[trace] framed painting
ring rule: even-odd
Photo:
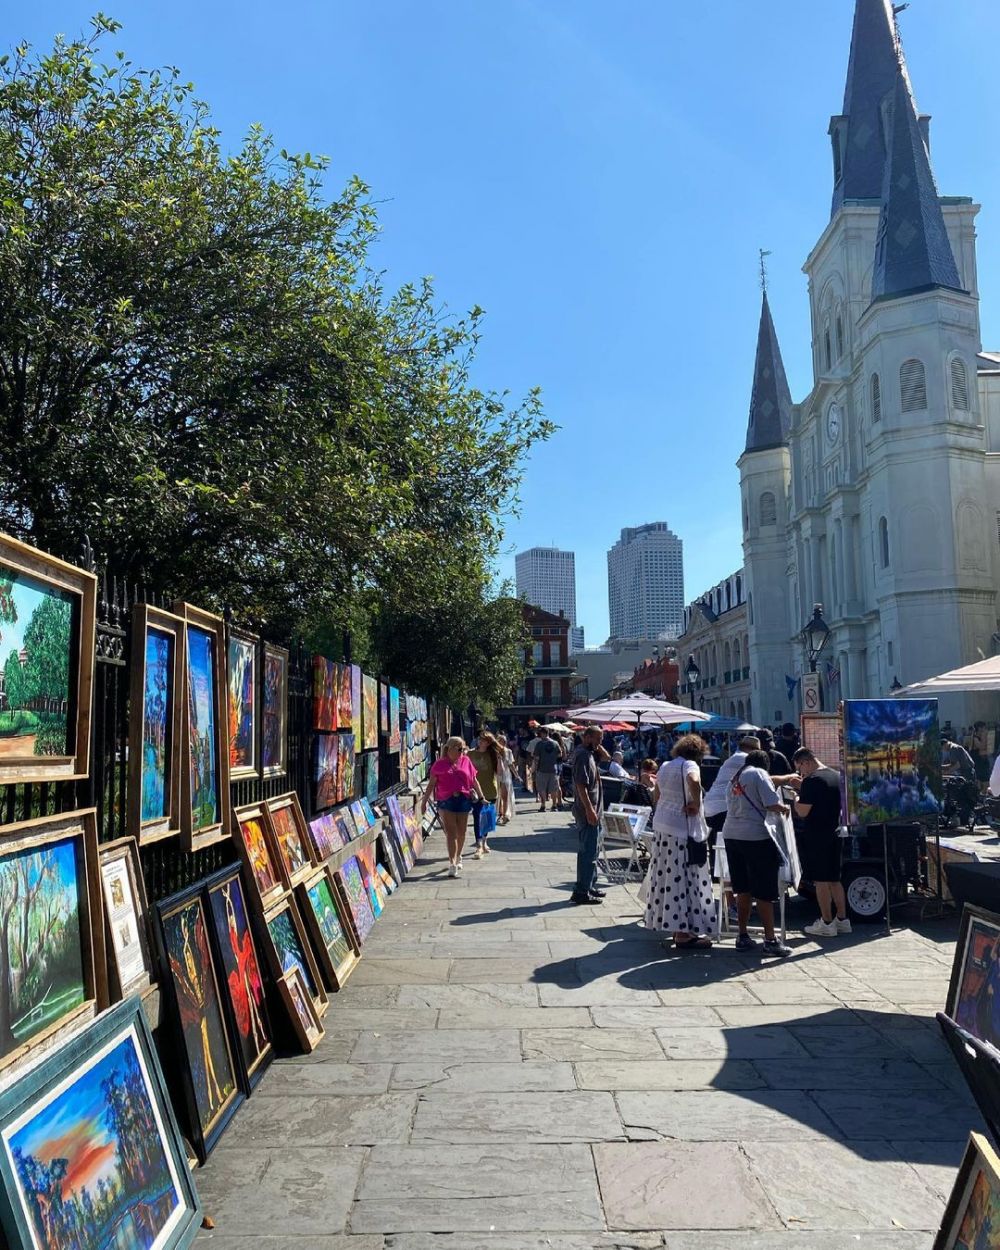
[[[309,995],[301,973],[298,969],[292,969],[277,981],[279,990],[297,1037],[305,1053],[309,1053],[315,1049],[324,1036],[324,1030],[312,999]]]
[[[365,758],[364,781],[364,798],[370,803],[377,801],[379,793],[379,760],[377,751],[367,752]]]
[[[382,914],[386,901],[386,896],[383,883],[377,873],[375,849],[373,844],[358,848],[357,858],[365,888],[367,892],[374,917],[378,919]]]
[[[848,823],[855,827],[935,817],[943,810],[941,763],[941,742],[937,699],[885,699],[881,700],[849,700],[844,703],[844,757]]]
[[[223,619],[182,602],[174,605],[174,610],[185,622],[184,713],[182,720],[181,779],[181,832],[187,850],[194,851],[224,839],[229,831],[229,761],[227,687],[224,674],[226,650]]]
[[[299,969],[318,1016],[325,1014],[329,1004],[294,897],[287,897],[265,914],[264,918],[268,941],[267,955],[275,980],[279,980],[292,969]]]
[[[348,845],[356,838],[356,831],[348,809],[344,808],[333,814],[334,815],[342,841],[343,847]]]
[[[147,902],[137,843],[133,838],[126,838],[100,845],[98,850],[108,959],[110,995],[115,1002],[134,993],[142,994],[151,989],[154,979],[154,966],[151,948]]]
[[[324,732],[336,732],[339,727],[340,681],[340,664],[319,655],[313,657],[313,730]]]
[[[363,722],[364,716],[362,671],[360,666],[351,664],[350,669],[351,693],[351,717],[349,726],[341,723],[343,728],[349,728],[354,737],[354,742],[359,750],[363,739]]]
[[[362,679],[363,703],[362,730],[364,749],[369,750],[378,749],[379,727],[378,715],[379,705],[378,682],[376,678],[363,674]]]
[[[358,961],[359,951],[354,942],[351,926],[344,913],[344,905],[338,894],[330,873],[325,869],[320,869],[298,886],[300,909],[309,933],[322,977],[328,989],[333,991],[340,990]]]
[[[938,1012],[936,1017],[946,1041],[982,1114],[996,1147],[1000,1143],[1000,1056],[989,1046],[973,1037],[942,1012]]]
[[[388,827],[384,827],[377,836],[377,842],[382,860],[388,865],[397,885],[402,883],[406,875],[406,866],[401,852]]]
[[[314,774],[314,810],[321,811],[330,807],[339,801],[340,778],[341,734],[316,734],[316,762]]]
[[[341,664],[337,666],[339,685],[337,724],[339,729],[348,730],[351,726],[353,711],[351,666],[347,664]]]
[[[308,823],[310,841],[315,862],[320,865],[344,845],[340,826],[334,813],[324,813]]]
[[[91,708],[95,650],[96,576],[0,533],[0,784],[85,779],[89,770]]]
[[[990,1250],[997,1245],[997,1234],[1000,1229],[1000,1159],[982,1134],[972,1133],[947,1206],[942,1224],[932,1250]]]
[[[361,800],[354,800],[349,805],[349,810],[354,822],[356,828],[359,834],[363,833],[368,827],[368,822],[364,807]]]
[[[958,1026],[981,1041],[1000,1049],[1000,915],[966,904],[963,910],[945,1011]]]
[[[274,836],[274,841],[278,854],[279,867],[289,889],[310,874],[315,866],[312,858],[309,834],[297,794],[292,792],[265,801]]]
[[[379,682],[379,731],[381,736],[387,736],[389,732],[389,688],[387,683]]]
[[[9,1250],[111,1250],[117,1246],[147,1250],[184,1250],[196,1239],[203,1216],[149,1028],[139,1000],[133,996],[109,1010],[69,1044],[48,1056],[40,1065],[0,1093],[0,1224]]]
[[[222,870],[206,882],[213,944],[218,962],[223,1004],[235,1048],[241,1087],[248,1096],[262,1076],[273,1056],[273,1048],[262,977],[248,917],[239,867],[234,866]]]
[[[245,1096],[238,1083],[236,1066],[226,1022],[214,962],[210,951],[203,881],[156,904],[157,932],[161,965],[161,984],[168,1007],[167,1013],[173,1034],[177,1079],[182,1091],[190,1140],[200,1162],[204,1161]]]
[[[357,946],[359,950],[373,929],[375,918],[362,875],[357,856],[348,859],[333,875],[350,914]]]
[[[389,693],[389,749],[390,753],[399,751],[401,743],[400,722],[400,693],[398,688],[390,686]]]
[[[184,712],[185,624],[178,616],[144,603],[133,607],[128,770],[128,829],[141,845],[179,834],[180,829],[182,720]]]
[[[230,781],[258,776],[258,677],[257,660],[259,639],[255,636],[230,628],[227,637],[227,663],[229,771]]]
[[[22,1059],[33,1049],[62,1030],[82,1023],[108,1003],[103,912],[97,857],[96,818],[94,808],[10,825],[0,829],[0,949],[5,953],[0,963],[0,1072]]]
[[[353,734],[339,734],[338,739],[339,756],[338,763],[338,801],[344,801],[353,798],[356,792],[356,757],[355,738]]]
[[[287,772],[288,738],[287,718],[288,708],[288,650],[265,642],[263,649],[261,712],[261,773],[264,778],[280,777]]]
[[[279,863],[273,832],[266,806],[261,801],[239,807],[234,812],[234,822],[237,834],[236,840],[241,857],[247,867],[249,879],[256,888],[265,909],[280,899],[285,894],[285,886]]]

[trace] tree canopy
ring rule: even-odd
[[[100,558],[126,577],[211,607],[230,606],[236,616],[277,639],[351,629],[365,661],[382,672],[400,672],[409,648],[424,645],[450,654],[454,677],[426,667],[426,693],[485,698],[516,676],[510,604],[497,594],[490,572],[530,446],[551,433],[535,391],[519,402],[475,386],[471,374],[483,313],[447,316],[427,279],[387,292],[368,254],[380,225],[368,189],[357,177],[328,199],[325,159],[282,150],[256,125],[234,151],[227,151],[208,111],[177,70],[139,70],[118,50],[100,57],[117,24],[99,15],[88,37],[58,41],[48,53],[21,46],[0,62],[0,527],[73,559],[86,532]]]

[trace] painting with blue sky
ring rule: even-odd
[[[188,677],[189,755],[191,786],[192,823],[195,830],[214,825],[219,819],[217,736],[215,709],[217,672],[214,638],[210,633],[190,624],[187,631]]]
[[[170,729],[173,719],[174,635],[150,627],[146,636],[145,676],[143,703],[141,817],[142,822],[162,819],[167,813],[170,778]]]
[[[0,759],[36,755],[70,755],[71,684],[74,665],[73,644],[74,596],[27,575],[0,565]]]
[[[936,816],[942,808],[941,742],[937,699],[889,699],[881,700],[847,700],[844,705],[844,756],[849,824],[859,826]]]

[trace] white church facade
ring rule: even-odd
[[[805,264],[810,296],[814,387],[801,404],[792,401],[765,292],[746,446],[739,460],[754,710],[763,723],[798,718],[800,699],[789,700],[787,679],[808,667],[800,631],[818,603],[832,632],[819,664],[828,710],[841,698],[880,697],[892,689],[993,654],[997,644],[1000,567],[1000,356],[981,351],[975,225],[978,207],[970,198],[940,197],[930,168],[929,120],[916,110],[891,0],[857,0],[844,110],[831,122],[834,192],[832,217]],[[974,697],[942,705],[943,715],[963,724],[991,710]]]

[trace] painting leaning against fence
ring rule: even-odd
[[[216,682],[217,678],[213,635],[189,623],[187,630],[188,646],[188,698],[192,824],[197,831],[219,822],[217,739],[215,719]]]
[[[252,640],[231,633],[228,643],[228,693],[230,766],[235,775],[242,770],[253,771],[256,767],[256,647]]]
[[[174,1163],[164,1146],[164,1131],[149,1078],[132,1029],[119,1035],[30,1108],[3,1133],[4,1147],[13,1166],[20,1202],[34,1245],[45,1250],[109,1250],[125,1246],[132,1250],[157,1250],[168,1243],[171,1232],[184,1217],[186,1207]]]
[[[0,564],[0,759],[40,755],[66,756],[73,751],[69,721],[73,662],[73,596]]]
[[[38,1035],[86,1001],[79,890],[86,888],[76,839],[71,838],[35,848],[23,849],[0,858],[0,1059]]]
[[[147,631],[143,700],[141,821],[146,822],[160,819],[168,815],[168,805],[172,714],[171,703],[173,687],[174,637],[153,627]]]

